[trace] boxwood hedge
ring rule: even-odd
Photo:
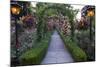
[[[20,63],[20,65],[35,65],[40,64],[43,59],[45,56],[46,52],[48,48],[48,44],[50,37],[50,33],[49,36],[44,39],[40,42],[36,44],[37,46],[29,50],[24,53],[19,57]]]
[[[82,61],[87,61],[87,56],[85,52],[78,46],[77,47],[77,43],[76,42],[71,40],[70,37],[66,37],[61,33],[60,32],[58,33],[62,36],[61,37],[63,40],[65,44],[66,48],[69,48],[67,49],[71,52],[73,59],[77,62],[82,62],[80,61],[84,62]]]

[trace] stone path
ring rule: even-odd
[[[49,45],[48,51],[46,55],[41,64],[53,64],[57,63],[55,64],[62,63],[67,63],[74,62],[73,59],[68,51],[65,47],[63,42],[60,37],[60,35],[56,32],[58,31],[54,31],[53,35],[52,35],[50,44]]]

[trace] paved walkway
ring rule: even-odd
[[[41,64],[53,64],[57,63],[55,64],[61,63],[65,63],[74,62],[70,54],[66,48],[65,47],[63,42],[60,37],[60,35],[56,32],[58,31],[54,31],[53,35],[52,35],[50,44],[49,45],[48,51],[46,55]]]

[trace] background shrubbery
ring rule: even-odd
[[[95,36],[93,32],[91,33],[93,33],[91,37],[92,37],[93,41],[92,39],[92,42],[90,42],[90,32],[87,28],[87,30],[83,30],[79,31],[76,35],[75,33],[76,37],[76,40],[78,44],[79,47],[83,49],[86,53],[88,57],[88,60],[91,61],[95,60]]]

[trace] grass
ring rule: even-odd
[[[48,45],[50,38],[51,34],[49,33],[48,32],[48,36],[40,41],[41,42],[36,43],[37,46],[27,51],[21,55],[19,59],[22,66],[23,65],[35,65],[40,64],[43,59],[44,58],[49,45]]]
[[[87,61],[87,56],[85,52],[78,46],[77,45],[77,44],[74,40],[73,42],[69,36],[67,37],[65,37],[61,32],[60,34],[65,44],[66,48],[68,48],[70,52],[71,53],[74,60],[74,61],[79,62],[83,61],[81,62],[86,61]]]

